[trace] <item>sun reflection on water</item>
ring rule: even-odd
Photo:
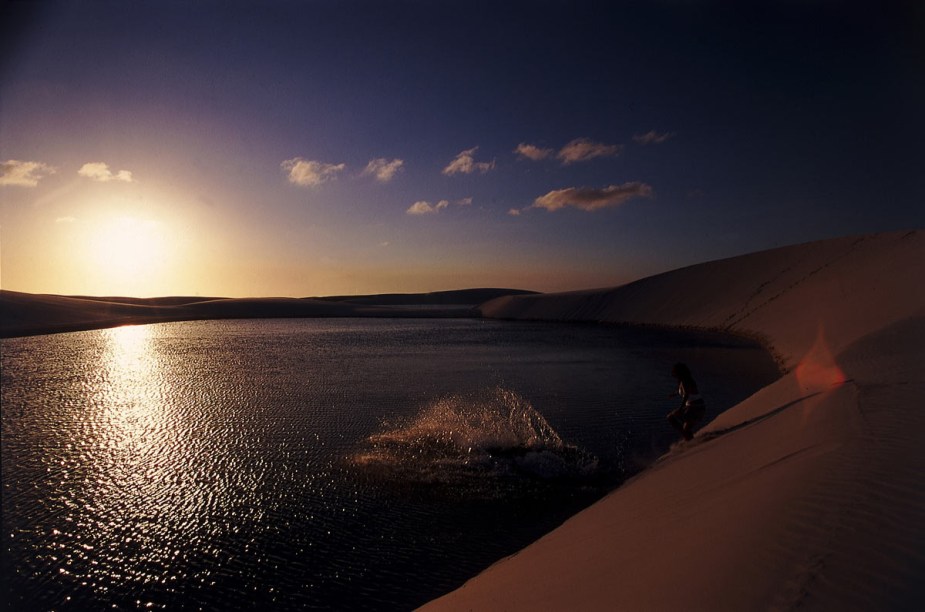
[[[189,403],[182,399],[190,388],[188,366],[166,353],[154,326],[126,326],[102,331],[95,379],[91,383],[85,447],[82,457],[83,484],[73,490],[71,521],[78,542],[71,548],[74,576],[104,596],[113,587],[143,595],[157,583],[161,591],[188,576],[189,556],[203,553],[203,540],[208,540],[215,530],[213,507],[222,505],[227,484],[205,476],[202,458],[215,455],[209,441],[190,422]],[[139,600],[133,605],[150,606],[159,604]]]
[[[84,579],[103,594],[114,585],[131,583],[140,586],[170,577],[166,563],[172,555],[164,527],[170,516],[161,506],[166,499],[163,488],[170,472],[176,470],[182,457],[171,452],[170,439],[180,428],[166,400],[171,388],[169,377],[164,376],[162,360],[155,346],[156,340],[152,326],[127,326],[102,331],[95,379],[91,383],[86,451],[83,455],[84,486],[75,489],[75,532],[85,541],[74,551],[79,557],[83,548],[87,553],[83,567]]]
[[[52,535],[57,544],[62,576],[94,590],[104,601],[112,589],[142,596],[133,607],[161,607],[165,602],[144,601],[145,592],[171,593],[175,584],[197,583],[205,589],[214,579],[213,573],[232,557],[226,542],[262,519],[264,514],[259,491],[266,467],[261,459],[241,450],[239,424],[226,412],[234,408],[212,396],[216,391],[203,386],[199,377],[208,364],[200,360],[188,361],[170,352],[171,343],[161,335],[161,326],[125,326],[98,332],[93,373],[84,380],[87,403],[69,416],[80,423],[73,446],[78,452],[67,454],[67,470],[78,478],[62,488],[66,516]]]
[[[105,408],[109,431],[103,433],[108,435],[110,446],[124,449],[131,448],[143,452],[155,442],[151,436],[152,430],[157,431],[163,426],[164,410],[161,386],[164,382],[160,370],[160,363],[152,345],[151,326],[126,326],[103,331],[104,349],[99,370],[106,383],[99,390],[101,405]]]

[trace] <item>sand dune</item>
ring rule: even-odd
[[[433,306],[454,306],[467,305],[476,306],[488,301],[502,296],[532,294],[536,292],[520,290],[492,288],[483,288],[479,289],[471,289],[412,294],[384,294],[349,296],[334,296],[318,298],[327,301],[335,301],[352,304],[387,306],[426,305]]]
[[[482,313],[490,317],[590,321],[715,328],[763,339],[778,358],[784,372],[782,378],[716,418],[690,443],[680,445],[630,482],[518,554],[497,563],[455,591],[425,607],[437,610],[785,610],[799,608],[834,610],[925,609],[925,437],[925,349],[925,231],[916,231],[823,241],[697,265],[608,290],[500,298],[483,306]]]
[[[204,319],[304,317],[448,317],[475,316],[474,306],[488,299],[507,294],[525,294],[529,292],[504,289],[472,289],[424,294],[391,294],[379,296],[343,296],[339,298],[211,298],[177,296],[153,298],[99,297],[42,295],[0,290],[0,337],[9,337],[84,330],[131,324]]]
[[[232,299],[214,299],[188,301],[169,298],[135,299],[127,298],[86,298],[51,295],[36,295],[2,290],[0,294],[0,337],[9,337],[94,329],[122,325],[187,320],[241,318],[349,316],[371,315],[375,312],[360,312],[356,306],[336,303],[288,298]]]

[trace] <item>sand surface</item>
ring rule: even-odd
[[[681,444],[628,483],[521,552],[499,562],[458,589],[424,607],[435,610],[925,610],[925,306],[925,231],[913,231],[822,241],[688,267],[609,290],[499,298],[481,307],[485,317],[609,322],[721,329],[762,339],[781,363],[783,377],[706,425],[692,442]]]

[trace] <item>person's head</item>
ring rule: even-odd
[[[672,368],[671,372],[672,376],[681,381],[688,381],[692,380],[692,376],[690,371],[688,367],[683,363],[678,362]]]

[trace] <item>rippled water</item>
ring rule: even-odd
[[[663,451],[674,438],[664,421],[673,384],[668,372],[674,360],[689,361],[715,414],[777,377],[773,364],[762,351],[722,337],[586,326],[508,323],[478,320],[346,320],[318,319],[170,323],[2,341],[3,594],[20,609],[232,608],[409,609],[451,589],[495,560],[536,539]]]

